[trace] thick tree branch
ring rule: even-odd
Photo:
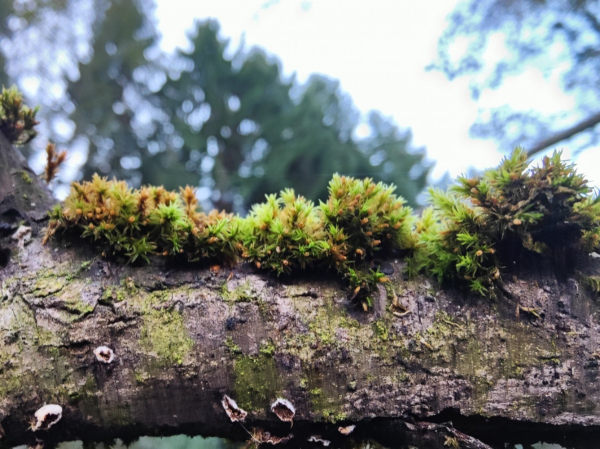
[[[528,156],[532,156],[548,148],[549,147],[558,143],[597,125],[600,121],[600,113],[598,113],[581,122],[546,139],[541,141],[528,151]]]

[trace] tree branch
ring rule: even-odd
[[[597,125],[600,121],[600,113],[597,113],[570,128],[562,131],[546,139],[541,141],[528,151],[528,156],[532,156],[548,148],[549,147],[558,143]]]

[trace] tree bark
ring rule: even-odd
[[[283,437],[292,432],[299,447],[313,434],[334,442],[333,447],[346,447],[352,438],[372,438],[394,447],[439,448],[456,440],[462,449],[491,447],[462,432],[501,448],[511,437],[504,428],[528,430],[512,436],[522,443],[539,435],[587,435],[597,439],[600,422],[599,340],[597,296],[584,285],[600,272],[599,263],[585,254],[577,257],[568,275],[544,261],[514,270],[498,299],[478,297],[455,288],[443,290],[426,278],[408,280],[402,275],[403,261],[392,261],[391,287],[408,312],[399,316],[391,311],[387,291],[381,287],[373,312],[365,313],[354,308],[342,284],[333,277],[314,273],[292,278],[275,278],[245,266],[219,271],[193,266],[174,266],[159,262],[143,267],[126,266],[99,258],[84,242],[62,239],[43,246],[43,211],[51,201],[45,188],[34,179],[23,184],[37,205],[22,201],[20,163],[7,168],[4,161],[19,161],[0,137],[0,203],[4,233],[0,242],[7,260],[0,272],[0,447],[32,442],[38,437],[49,443],[67,439],[109,441],[116,436],[126,440],[144,434],[186,433],[248,439],[243,427],[230,421],[220,403],[226,393],[248,412],[246,428],[258,427]],[[44,403],[62,406],[63,418],[47,431],[29,432],[29,420]],[[278,420],[269,407],[278,396],[290,400],[296,408],[293,427]],[[30,242],[11,239],[17,224],[14,217],[33,228]],[[97,361],[93,350],[102,344],[111,348],[117,357],[110,365]],[[338,426],[358,425],[350,436],[341,435]],[[451,418],[459,431],[443,422]],[[6,172],[14,181],[6,182]]]

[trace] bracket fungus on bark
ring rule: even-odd
[[[293,418],[295,415],[295,409],[291,402],[285,399],[281,398],[277,398],[271,406],[271,411],[277,415],[281,421],[290,422],[293,426]]]
[[[62,415],[62,407],[58,405],[54,404],[49,404],[43,406],[35,412],[35,417],[36,421],[31,427],[31,431],[43,430],[47,430],[53,425],[57,423],[61,419]]]
[[[356,427],[356,425],[351,425],[344,427],[342,426],[338,427],[338,431],[342,434],[344,435],[348,435],[353,432]]]
[[[246,416],[247,416],[247,412],[240,408],[235,401],[228,396],[224,394],[222,401],[222,405],[228,416],[232,422],[243,422]]]
[[[106,346],[99,346],[94,350],[94,354],[97,360],[98,361],[105,364],[109,364],[113,362],[115,357],[114,351],[108,347]]]

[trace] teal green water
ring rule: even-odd
[[[129,445],[125,445],[121,440],[117,439],[114,443],[109,445],[102,443],[84,445],[82,441],[64,442],[59,444],[56,449],[238,449],[243,447],[244,443],[234,442],[220,438],[215,438],[191,437],[184,435],[166,437],[142,437]],[[19,446],[13,449],[27,449],[27,446]]]

